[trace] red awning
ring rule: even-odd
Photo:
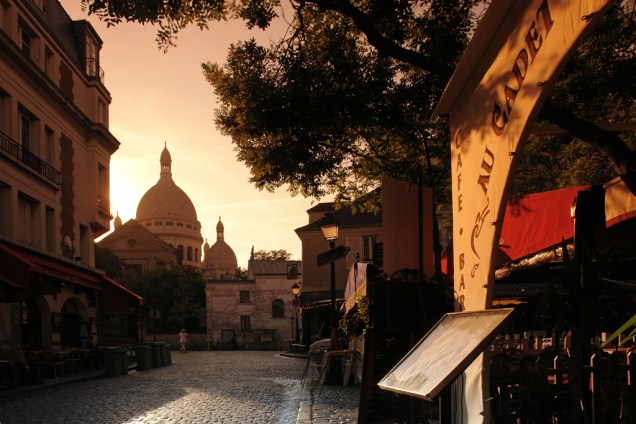
[[[28,288],[31,280],[31,273],[35,273],[51,277],[61,281],[73,283],[97,290],[102,290],[102,282],[99,275],[91,273],[73,265],[64,263],[63,261],[56,259],[21,248],[7,245],[6,243],[0,242],[0,274],[6,279],[25,288]]]
[[[116,312],[129,312],[143,305],[143,298],[115,281],[106,276],[102,276],[103,284],[103,291],[99,294],[97,307],[99,313]]]
[[[517,260],[559,244],[564,239],[572,239],[574,232],[574,223],[570,213],[574,201],[580,191],[589,190],[590,186],[581,186],[528,195],[523,197],[510,199],[507,205],[500,238],[498,265],[508,262]]]
[[[28,260],[17,252],[0,242],[0,276],[2,280],[16,287],[28,288],[30,283],[30,277],[31,267],[35,265],[29,263]]]

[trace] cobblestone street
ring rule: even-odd
[[[357,407],[357,387],[333,387],[325,386],[320,396],[301,387],[301,379],[305,361],[301,359],[279,356],[277,352],[216,351],[212,352],[189,352],[185,355],[174,351],[172,365],[112,378],[98,378],[45,389],[24,396],[0,400],[0,424],[51,423],[213,423],[296,423],[297,419],[301,423],[355,422]]]

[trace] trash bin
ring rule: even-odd
[[[166,343],[160,343],[161,364],[161,366],[164,366],[168,365],[168,355],[166,345]]]
[[[168,343],[165,343],[167,355],[167,362],[168,364],[172,364],[171,347],[172,346]]]
[[[152,355],[153,359],[152,363],[154,368],[162,366],[161,353],[161,349],[160,345],[163,343],[157,342],[152,342],[147,344],[152,348]]]
[[[137,370],[147,370],[153,368],[153,351],[152,347],[145,345],[138,345],[134,347],[135,355],[137,363]]]
[[[104,357],[105,367],[106,365],[106,371],[109,376],[118,376],[122,375],[127,374],[128,370],[127,350],[120,348],[103,348],[99,351],[101,351]]]

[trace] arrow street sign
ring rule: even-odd
[[[348,246],[343,245],[339,245],[339,246],[317,255],[317,265],[322,266],[339,259],[343,258],[347,255],[350,250]]]

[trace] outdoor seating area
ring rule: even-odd
[[[583,388],[588,392],[584,395],[586,406],[592,412],[598,422],[618,422],[629,419],[630,405],[633,412],[636,399],[633,393],[636,387],[633,383],[633,374],[636,370],[634,357],[636,346],[626,347],[600,348],[596,345],[590,346],[588,357],[579,365],[571,358],[568,340],[559,340],[554,346],[551,339],[502,336],[492,343],[487,353],[490,372],[490,392],[492,396],[491,406],[494,418],[500,422],[506,422],[506,417],[514,416],[542,422],[571,412],[572,394]]]
[[[47,350],[25,351],[24,356],[28,367],[39,379],[44,380],[56,379],[70,374],[99,369],[101,361],[99,351],[94,349],[71,349],[69,350]]]
[[[327,339],[316,341],[311,345],[309,351],[306,364],[303,372],[302,381],[303,387],[308,377],[310,380],[310,384],[312,384],[311,391],[315,390],[319,384],[325,384],[327,376],[330,366],[333,366],[332,361],[339,360],[341,365],[339,368],[342,375],[342,385],[347,385],[351,377],[352,365],[356,355],[356,350],[330,350],[331,341]]]

